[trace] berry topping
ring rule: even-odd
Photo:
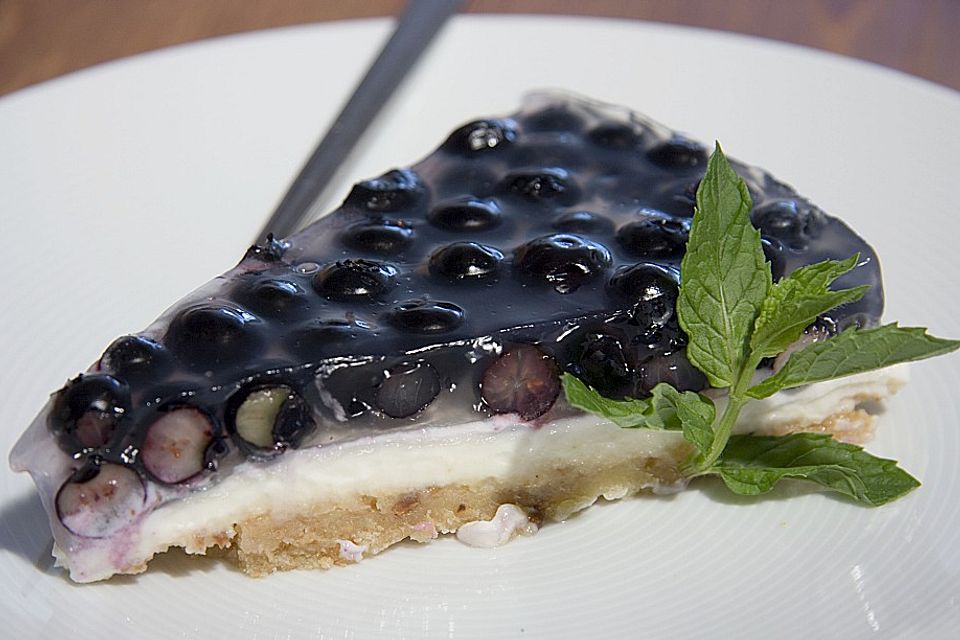
[[[258,319],[247,311],[235,306],[215,304],[189,307],[180,312],[172,321],[165,337],[166,343],[173,349],[179,360],[191,368],[205,369],[219,365],[236,362],[247,357],[259,350],[262,340],[251,325],[259,323]]]
[[[197,408],[186,406],[178,406],[163,413],[148,427],[140,455],[140,460],[148,472],[155,478],[164,483],[173,484],[185,481],[201,473],[208,464],[207,449],[214,440],[214,427],[209,416]]]
[[[567,205],[573,204],[577,199],[578,190],[566,171],[560,168],[547,168],[536,171],[515,171],[508,174],[502,183],[506,192],[518,195],[529,201],[555,201]]]
[[[640,219],[625,224],[617,232],[617,240],[624,249],[633,256],[643,258],[678,258],[684,254],[689,231],[688,221],[677,218],[673,218],[654,210],[645,209],[640,212]]]
[[[372,328],[365,323],[346,319],[314,319],[307,325],[291,333],[286,342],[288,349],[293,353],[303,358],[310,358],[333,354],[335,350],[342,348],[345,343],[373,334]]]
[[[261,386],[239,392],[231,400],[226,413],[228,429],[238,437],[240,446],[249,453],[263,453],[269,451],[282,451],[289,447],[297,448],[306,436],[315,429],[316,425],[309,408],[300,395],[286,385]]]
[[[552,358],[533,345],[519,345],[505,351],[488,367],[483,376],[480,389],[482,401],[495,413],[516,413],[524,420],[532,420],[544,414],[552,407],[560,392],[560,381],[558,367]]]
[[[418,413],[431,403],[441,390],[441,382],[437,371],[427,362],[403,363],[390,369],[376,392],[376,402],[381,411],[388,416],[395,418],[406,418]]]
[[[431,210],[428,216],[429,222],[435,226],[450,231],[482,231],[494,228],[500,224],[501,218],[500,210],[495,201],[471,199],[465,199],[442,204]]]
[[[761,237],[761,244],[766,260],[770,263],[773,282],[779,281],[785,274],[785,259],[783,253],[784,249],[780,241],[771,238]]]
[[[343,207],[353,207],[373,212],[392,212],[407,208],[417,203],[426,190],[416,173],[407,169],[395,169],[377,178],[358,183],[353,188],[345,200]]]
[[[314,276],[313,286],[317,293],[329,300],[344,302],[375,300],[392,290],[396,283],[397,269],[392,265],[369,260],[347,260],[328,265]]]
[[[444,143],[442,148],[448,151],[468,155],[503,147],[515,140],[517,135],[515,125],[512,121],[508,120],[490,119],[492,120],[481,120],[469,123],[454,131]]]
[[[349,248],[385,256],[395,255],[400,253],[412,243],[413,237],[413,230],[405,223],[401,221],[386,221],[363,223],[352,226],[345,231],[342,237],[342,242]]]
[[[263,246],[257,245],[250,246],[243,259],[255,259],[265,263],[279,262],[289,245],[287,242],[275,238],[272,233],[267,235],[266,241]]]
[[[608,250],[601,245],[573,234],[555,234],[535,239],[515,250],[515,267],[524,275],[552,286],[558,292],[564,294],[575,292],[583,283],[596,277],[611,264],[611,256]]]
[[[242,279],[235,293],[236,299],[252,311],[267,317],[278,317],[282,318],[290,314],[308,307],[309,301],[302,286],[295,282],[289,280],[273,278],[250,280]]]
[[[99,369],[113,374],[122,379],[129,381],[146,377],[163,375],[169,369],[172,364],[171,356],[161,344],[149,338],[137,335],[119,337],[105,351],[100,360]]]
[[[563,232],[577,234],[606,233],[613,229],[613,224],[608,218],[589,211],[584,211],[572,211],[566,212],[558,216],[554,221],[552,227]]]
[[[464,313],[462,308],[452,303],[446,302],[437,302],[426,300],[411,300],[397,306],[387,314],[387,320],[395,328],[408,333],[426,334],[443,333],[454,329],[463,323]]]
[[[639,368],[637,396],[647,395],[659,382],[666,382],[681,391],[697,391],[707,387],[707,381],[703,374],[690,364],[682,350],[662,356],[654,357],[645,361]]]
[[[706,164],[707,158],[707,151],[700,143],[678,136],[666,142],[659,144],[648,151],[647,156],[649,160],[658,166],[665,169],[686,169],[695,168]]]
[[[624,386],[631,378],[632,373],[621,340],[611,335],[599,333],[589,333],[583,340],[577,363],[577,374],[581,379],[607,397],[614,397],[622,395]]]
[[[751,215],[753,224],[760,230],[762,235],[771,238],[778,240],[791,249],[799,251],[805,250],[810,239],[817,237],[824,222],[822,212],[812,207],[802,207],[796,200],[775,200],[755,208]]]
[[[452,280],[478,279],[496,275],[504,256],[500,251],[494,248],[474,242],[457,242],[448,245],[438,250],[431,255],[429,261],[429,271],[433,275]]]
[[[126,384],[110,375],[99,373],[81,375],[71,381],[56,394],[48,420],[49,428],[61,436],[61,445],[72,453],[79,448],[96,448],[107,444],[118,423],[130,407],[130,390]]]
[[[619,150],[632,149],[636,147],[639,143],[641,135],[635,128],[624,124],[611,122],[601,124],[591,130],[588,134],[589,139],[595,144],[600,146]]]
[[[142,511],[146,498],[145,487],[137,473],[130,468],[116,464],[90,462],[72,475],[62,486],[56,496],[56,507],[58,516],[64,527],[76,535],[89,538],[102,538],[110,536],[132,523]]]
[[[530,132],[545,131],[557,131],[565,133],[579,132],[583,127],[583,119],[564,105],[544,108],[532,115],[525,121],[525,130]]]

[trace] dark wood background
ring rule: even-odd
[[[95,64],[149,50],[215,36],[295,24],[397,14],[404,6],[401,0],[0,0],[0,95]],[[960,0],[481,0],[468,0],[463,11],[475,13],[517,13],[591,15],[657,21],[745,33],[806,45],[868,60],[960,89]]]

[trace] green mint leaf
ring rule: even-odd
[[[574,376],[568,373],[563,373],[562,378],[563,389],[568,403],[572,406],[593,414],[606,418],[620,427],[627,428],[647,427],[651,402],[647,400],[639,400],[631,399],[619,401],[606,398]]]
[[[681,284],[677,307],[680,324],[690,338],[686,353],[689,360],[704,373],[713,387],[726,388],[734,384],[742,374],[747,355],[748,340],[763,301],[771,284],[771,273],[763,255],[759,233],[750,223],[751,199],[746,184],[737,176],[717,144],[697,193],[697,204],[686,252],[681,265]]]
[[[859,261],[859,254],[844,261],[830,260],[799,268],[772,286],[764,300],[751,337],[751,352],[758,357],[774,357],[785,350],[800,337],[805,329],[820,315],[840,305],[859,300],[869,287],[865,286],[832,292],[828,287],[837,278],[853,269]]]
[[[910,328],[889,324],[875,329],[859,330],[851,328],[837,336],[821,342],[812,344],[791,355],[784,366],[774,375],[749,389],[746,394],[754,398],[766,398],[783,389],[809,384],[882,368],[895,364],[927,358],[948,353],[960,348],[960,341],[948,340],[927,335],[925,328]]]
[[[655,430],[682,431],[685,439],[692,443],[702,452],[707,450],[713,441],[712,423],[715,417],[715,409],[711,400],[694,392],[681,392],[666,383],[660,383],[651,390],[651,397],[642,400],[630,399],[619,401],[606,398],[571,374],[564,372],[562,379],[565,395],[570,405],[605,418],[623,428],[643,428]]]
[[[868,506],[879,506],[902,496],[920,485],[916,479],[899,467],[895,461],[876,457],[853,445],[839,442],[824,434],[799,433],[786,436],[764,436],[740,435],[731,437],[721,457],[711,471],[718,473],[728,488],[741,495],[757,495],[768,491],[782,478],[796,478],[808,480],[850,497]]]

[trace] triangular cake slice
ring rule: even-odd
[[[211,547],[227,548],[249,574],[353,562],[407,538],[424,542],[448,531],[473,544],[496,544],[546,518],[562,518],[599,498],[682,488],[677,465],[690,447],[678,433],[622,430],[564,406],[558,374],[568,370],[611,397],[639,397],[663,379],[682,389],[703,389],[706,381],[684,358],[685,337],[674,314],[681,259],[707,154],[705,147],[622,108],[557,94],[536,94],[512,117],[477,120],[455,130],[436,152],[413,166],[355,185],[340,208],[294,236],[251,248],[237,266],[182,300],[143,332],[116,339],[93,366],[55,394],[10,455],[14,469],[31,471],[50,517],[58,562],[82,583],[144,570],[152,555],[176,545],[197,554]],[[876,254],[852,230],[761,170],[735,163],[753,193],[754,217],[776,279],[803,264],[860,253],[861,263],[838,284],[872,286],[865,298],[817,321],[806,337],[812,341],[850,325],[875,325],[883,307]],[[901,381],[896,370],[786,393],[756,404],[738,428],[769,433],[822,429],[856,441],[868,432],[871,418],[857,403],[890,394]]]

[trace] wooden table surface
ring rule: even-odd
[[[215,36],[294,24],[397,14],[403,8],[403,0],[334,1],[319,0],[0,0],[0,95],[95,64],[149,50]],[[667,22],[750,34],[806,45],[868,60],[960,89],[960,0],[467,0],[463,11],[475,13],[524,13],[590,15]]]

